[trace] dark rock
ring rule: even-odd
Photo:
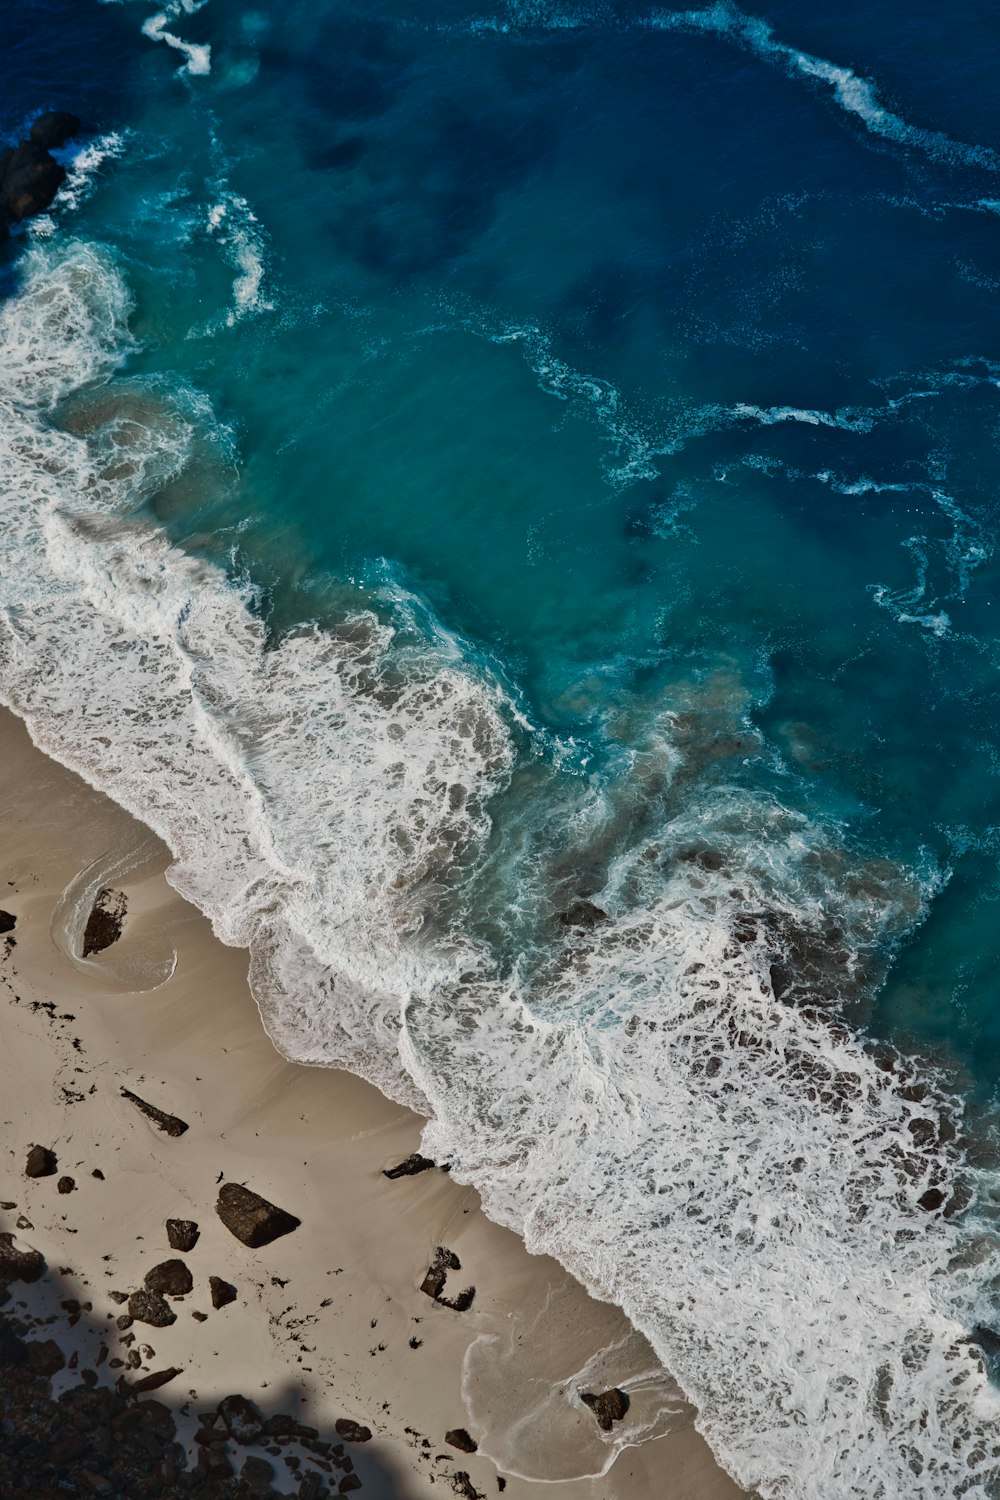
[[[45,1341],[28,1341],[25,1346],[28,1366],[34,1374],[46,1378],[50,1378],[65,1368],[66,1360],[62,1351],[53,1338]]]
[[[205,1322],[208,1318],[207,1314],[198,1310],[192,1310],[192,1318],[200,1322]]]
[[[44,1258],[36,1249],[22,1250],[15,1247],[13,1234],[3,1231],[0,1235],[0,1286],[11,1281],[36,1282],[41,1276],[45,1268]]]
[[[172,1137],[178,1137],[184,1134],[189,1127],[186,1122],[175,1116],[169,1114],[148,1103],[127,1089],[121,1088],[121,1095],[132,1103],[162,1131]]]
[[[144,1284],[147,1290],[169,1296],[185,1296],[193,1290],[193,1278],[189,1269],[183,1261],[175,1258],[160,1263],[149,1271],[144,1278]]]
[[[465,1453],[475,1453],[479,1447],[476,1442],[464,1428],[448,1430],[445,1435],[445,1442],[451,1446]]]
[[[128,1294],[117,1290],[113,1290],[108,1293],[111,1300],[120,1305],[128,1301]]]
[[[441,1305],[457,1312],[464,1312],[470,1308],[474,1300],[476,1290],[473,1285],[462,1290],[453,1299],[440,1296],[436,1299]]]
[[[314,1471],[307,1471],[303,1476],[300,1482],[298,1492],[299,1500],[316,1500],[323,1488],[322,1482],[318,1474]]]
[[[268,1460],[256,1455],[249,1455],[244,1459],[240,1474],[241,1480],[253,1491],[258,1491],[267,1487],[274,1475],[274,1468]]]
[[[0,934],[8,933],[14,930],[17,920],[16,916],[6,911],[0,910]]]
[[[250,1248],[260,1248],[298,1228],[301,1221],[244,1186],[236,1183],[225,1183],[220,1189],[216,1210],[223,1223],[237,1239]]]
[[[574,902],[563,912],[559,914],[559,921],[565,926],[583,930],[590,930],[610,920],[608,913],[587,899],[581,898]]]
[[[930,1188],[921,1195],[917,1201],[919,1205],[928,1212],[932,1212],[941,1208],[945,1201],[945,1194],[939,1188]]]
[[[438,1246],[434,1258],[420,1287],[421,1291],[438,1301],[446,1282],[446,1276],[449,1269],[460,1269],[461,1265],[457,1255],[444,1247]]]
[[[418,1153],[414,1153],[390,1169],[383,1169],[382,1175],[391,1181],[407,1176],[413,1176],[435,1167],[436,1163],[432,1160]]]
[[[216,1276],[210,1276],[209,1282],[211,1293],[212,1304],[215,1309],[219,1309],[228,1305],[237,1299],[238,1294],[235,1286]]]
[[[101,1169],[96,1168],[91,1173],[92,1177],[103,1182],[105,1179],[105,1175]]]
[[[117,1316],[116,1325],[119,1330],[124,1332],[132,1327],[133,1319],[128,1313]]]
[[[25,1174],[31,1178],[38,1178],[55,1174],[57,1170],[57,1159],[55,1154],[51,1149],[38,1145],[33,1145],[29,1151],[25,1168]]]
[[[225,1428],[231,1438],[242,1446],[255,1442],[264,1430],[264,1420],[260,1412],[253,1402],[241,1395],[236,1394],[225,1397],[219,1404],[217,1410]]]
[[[155,1327],[166,1327],[176,1322],[176,1315],[159,1293],[142,1288],[131,1295],[128,1303],[129,1313],[134,1320],[144,1322]]]
[[[200,1232],[196,1222],[178,1219],[167,1219],[166,1224],[168,1242],[171,1248],[185,1253],[190,1252],[195,1246],[199,1238]]]
[[[57,1191],[61,1194],[65,1195],[74,1191],[76,1187],[75,1181],[71,1176],[65,1175],[60,1177],[57,1186]]]
[[[68,112],[50,111],[39,116],[33,124],[29,133],[30,140],[51,151],[61,146],[68,140],[79,134],[81,130],[81,122],[78,117]]]
[[[357,1423],[349,1419],[341,1418],[335,1422],[335,1429],[337,1433],[345,1442],[362,1443],[370,1441],[372,1436],[371,1430],[366,1426]]]
[[[612,1388],[598,1394],[580,1392],[580,1400],[592,1409],[600,1428],[605,1431],[611,1431],[613,1422],[621,1420],[627,1412],[630,1404],[628,1395],[618,1388]]]
[[[135,1382],[131,1387],[133,1394],[143,1394],[160,1388],[176,1378],[182,1371],[174,1366],[166,1369],[154,1372]]]
[[[25,218],[42,212],[50,206],[66,176],[65,170],[40,143],[23,140],[18,146],[5,152],[0,160],[0,231],[5,232],[11,223],[17,223]]]
[[[339,1483],[338,1490],[339,1494],[345,1494],[358,1489],[363,1488],[361,1482],[356,1474],[351,1473],[344,1476]]]
[[[99,892],[87,922],[83,937],[82,957],[86,958],[92,954],[103,951],[115,943],[121,937],[127,908],[127,899],[124,892],[104,888]]]

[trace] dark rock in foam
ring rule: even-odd
[[[250,1248],[260,1248],[298,1228],[301,1221],[241,1184],[225,1183],[220,1190],[216,1207],[219,1218],[235,1237]]]
[[[382,1175],[390,1180],[396,1180],[406,1176],[413,1176],[435,1167],[437,1163],[419,1153],[414,1153],[390,1169],[383,1169]]]

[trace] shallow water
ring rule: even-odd
[[[725,1467],[768,1497],[996,1495],[998,1398],[969,1334],[996,1323],[997,855],[995,452],[1000,406],[1000,178],[990,16],[943,17],[938,6],[671,10],[647,5],[288,4],[47,2],[14,20],[1,127],[11,139],[40,107],[76,107],[87,120],[61,203],[11,246],[0,317],[3,477],[0,546],[0,690],[42,745],[143,817],[175,852],[174,883],[252,954],[252,984],[275,1044],[303,1061],[350,1066],[431,1116],[427,1144],[479,1187],[488,1210],[626,1310],[688,1395]]]

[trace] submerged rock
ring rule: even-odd
[[[30,140],[49,150],[58,149],[68,140],[80,133],[82,127],[80,119],[72,113],[60,111],[48,111],[39,116],[35,121],[29,133]]]
[[[216,1207],[219,1218],[235,1237],[250,1248],[260,1248],[298,1228],[301,1221],[241,1184],[225,1183],[220,1190]]]
[[[580,1392],[580,1400],[592,1409],[599,1426],[603,1431],[611,1431],[613,1422],[623,1419],[629,1408],[630,1403],[628,1395],[619,1388],[611,1388],[599,1394]]]
[[[166,1327],[176,1322],[176,1315],[160,1293],[146,1289],[141,1289],[130,1296],[128,1304],[129,1316],[134,1320],[144,1322],[155,1327]]]
[[[165,1224],[170,1248],[186,1253],[194,1248],[200,1236],[199,1226],[196,1222],[177,1219],[168,1219]]]
[[[162,1131],[172,1137],[178,1137],[185,1133],[189,1128],[186,1122],[150,1104],[129,1090],[122,1087],[121,1095],[132,1103]]]
[[[99,892],[87,922],[83,938],[82,956],[86,958],[92,954],[103,951],[114,944],[121,937],[127,908],[127,899],[124,892],[104,888]]]
[[[559,920],[564,926],[586,930],[590,930],[610,920],[608,913],[586,898],[581,898],[572,903],[570,907],[559,915]]]
[[[174,1258],[160,1263],[149,1271],[144,1278],[144,1283],[147,1290],[158,1293],[173,1296],[184,1296],[193,1290],[193,1278],[190,1270],[182,1260]]]
[[[31,1178],[38,1178],[55,1174],[57,1170],[57,1157],[51,1149],[38,1145],[33,1145],[28,1153],[24,1174]]]
[[[218,1310],[237,1300],[238,1294],[236,1287],[219,1277],[211,1275],[209,1282],[213,1307]]]

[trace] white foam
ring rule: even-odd
[[[185,61],[178,72],[194,76],[206,76],[211,73],[211,48],[209,44],[198,44],[187,41],[166,28],[183,15],[193,15],[206,4],[208,0],[171,0],[163,9],[144,21],[141,32],[151,40],[161,42],[183,54]]]
[[[224,188],[209,210],[207,218],[208,234],[219,241],[228,260],[237,273],[233,283],[233,304],[221,321],[231,328],[250,314],[273,310],[273,304],[263,296],[266,273],[265,238],[262,226],[245,198]],[[192,330],[191,336],[214,331],[221,320],[213,319],[199,329]]]
[[[503,846],[486,810],[513,767],[513,712],[496,682],[397,591],[381,612],[345,605],[343,626],[269,639],[252,585],[181,552],[137,511],[196,449],[205,408],[156,384],[114,376],[129,349],[129,296],[113,259],[91,246],[48,241],[26,257],[24,290],[0,312],[0,691],[41,745],[139,815],[175,852],[170,879],[205,911],[222,940],[251,948],[251,983],[275,1043],[303,1061],[349,1066],[434,1117],[425,1142],[480,1188],[489,1213],[561,1260],[602,1297],[619,1302],[700,1407],[700,1424],[725,1464],[744,1483],[781,1500],[946,1500],[996,1484],[998,1401],[966,1339],[998,1267],[995,1246],[973,1213],[965,1228],[918,1205],[927,1188],[969,1177],[951,1134],[955,1110],[931,1078],[922,1097],[811,1006],[776,999],[771,970],[782,961],[805,997],[829,1008],[854,988],[874,950],[918,921],[936,877],[848,855],[839,835],[757,793],[696,790],[698,755],[719,766],[719,725],[737,748],[744,701],[732,672],[691,690],[691,713],[656,712],[611,779],[530,763],[511,791],[524,799],[512,844]],[[537,915],[548,936],[506,971],[453,915],[475,910],[499,870],[506,901]],[[594,896],[612,920],[586,934],[544,921],[554,882],[565,890],[576,861],[604,871]],[[87,383],[56,424],[53,405]],[[540,375],[565,391],[564,371],[545,365]],[[554,795],[532,813],[531,785]]]

